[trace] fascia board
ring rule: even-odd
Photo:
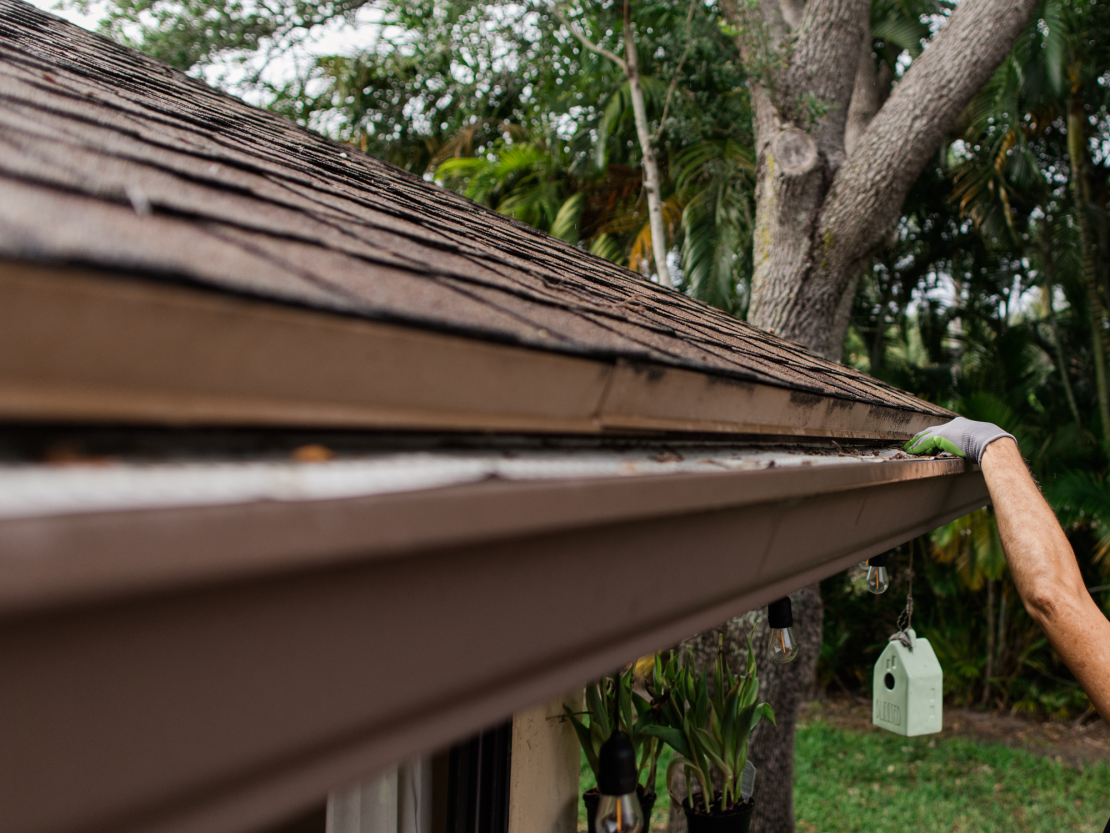
[[[24,587],[23,606],[9,604],[0,636],[0,709],[8,719],[0,746],[0,828],[11,833],[61,833],[108,830],[130,833],[230,833],[261,826],[399,759],[436,748],[630,660],[765,603],[985,504],[983,475],[960,461],[814,467],[794,472],[761,471],[752,478],[704,477],[681,485],[664,476],[624,492],[613,482],[565,484],[565,494],[518,489],[520,503],[496,484],[452,496],[423,522],[453,517],[450,533],[415,548],[387,544],[389,523],[412,535],[422,518],[415,504],[407,518],[396,503],[327,502],[341,514],[297,515],[323,506],[225,507],[225,515],[151,513],[148,518],[99,516],[100,532],[66,525],[89,519],[52,519],[58,527],[3,525],[4,574],[17,570],[16,560],[50,559],[69,549],[118,574],[95,593],[44,593],[42,583],[79,568],[79,558],[55,564]],[[120,582],[142,560],[180,565],[191,554],[204,564],[208,580]],[[218,573],[222,558],[263,559],[275,549],[286,562]],[[614,507],[597,509],[601,493],[608,490]],[[294,546],[283,554],[277,540],[289,536]],[[543,504],[555,520],[536,523]],[[267,512],[291,512],[289,525]],[[481,524],[502,530],[491,539]],[[122,561],[109,563],[113,545]]]
[[[944,419],[940,416],[675,368],[579,357],[292,307],[150,281],[121,279],[75,269],[0,262],[0,419],[19,421],[431,430],[477,430],[577,434],[676,432],[902,440]]]

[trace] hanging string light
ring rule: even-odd
[[[884,553],[867,560],[868,568],[866,582],[868,591],[877,595],[885,592],[889,585],[889,574],[887,568],[887,560],[889,553]]]
[[[594,833],[639,833],[644,829],[641,807],[636,791],[638,772],[634,748],[630,740],[617,728],[599,750],[597,787],[600,797],[596,818]]]
[[[788,596],[771,603],[768,607],[768,624],[770,629],[769,650],[772,660],[781,664],[789,663],[797,657],[799,648],[792,629],[793,622],[791,601]]]

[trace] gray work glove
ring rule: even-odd
[[[1002,437],[1015,438],[994,424],[969,420],[959,416],[947,423],[929,428],[919,433],[903,447],[909,454],[934,454],[944,451],[969,459],[976,464],[980,463],[983,454],[988,444]]]

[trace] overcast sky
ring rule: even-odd
[[[301,48],[291,50],[269,63],[264,74],[265,80],[276,85],[296,75],[298,65],[313,61],[314,56],[348,54],[371,47],[384,32],[380,24],[381,12],[368,6],[358,12],[354,23],[339,20],[317,28]],[[258,95],[236,83],[258,64],[257,59],[246,64],[232,60],[223,61],[202,70],[200,74],[207,82],[235,93],[254,104],[262,103]],[[110,4],[104,0],[91,0],[87,14],[72,8],[61,8],[56,0],[29,0],[33,5],[64,18],[88,30],[95,30]]]

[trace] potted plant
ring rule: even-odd
[[[633,690],[633,669],[629,669],[586,686],[585,711],[577,713],[564,706],[565,711],[575,730],[596,781],[599,773],[599,754],[601,747],[615,729],[619,729],[631,741],[637,757],[639,777],[636,791],[640,802],[646,829],[656,798],[654,790],[659,756],[664,742],[655,737],[647,736],[639,729],[640,718],[651,710],[651,704]],[[600,797],[595,786],[582,796],[587,812],[589,831],[593,832]]]
[[[682,803],[690,833],[747,833],[754,808],[752,794],[755,770],[748,762],[750,733],[764,715],[774,723],[774,712],[768,703],[758,701],[758,684],[752,638],[749,634],[746,673],[738,678],[728,667],[720,648],[712,671],[696,672],[689,654],[682,663],[673,658],[662,674],[662,689],[650,690],[654,706],[641,722],[640,734],[659,738],[673,748],[676,754],[666,773],[668,788],[672,786],[674,772],[679,769],[686,781],[687,797]]]

